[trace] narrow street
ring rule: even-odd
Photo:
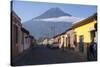
[[[48,64],[63,63],[67,63],[76,62],[80,62],[87,61],[87,59],[85,55],[81,53],[79,53],[69,49],[67,49],[64,51],[63,51],[60,49],[51,49],[44,46],[36,46],[30,49],[22,56],[21,55],[19,59],[18,57],[16,61],[13,61],[13,65],[19,66],[22,65],[33,65],[44,64]]]

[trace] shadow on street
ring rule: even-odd
[[[45,64],[49,64],[64,63],[79,62],[81,62],[87,61],[87,59],[85,55],[81,53],[77,52],[74,51],[69,49],[65,49],[64,51],[61,49],[52,49],[48,48],[45,46],[41,46],[43,45],[39,46],[35,46],[27,50],[27,52],[23,55],[19,57],[21,58],[16,58],[18,59],[14,61],[11,63],[15,66],[30,65],[36,65]]]

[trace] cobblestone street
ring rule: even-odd
[[[36,46],[32,48],[27,51],[24,55],[19,57],[20,58],[16,58],[18,59],[12,62],[14,66],[15,65],[19,66],[22,65],[33,65],[44,64],[48,64],[63,63],[67,63],[76,62],[80,62],[87,61],[87,59],[85,55],[81,53],[73,51],[74,50],[66,49],[65,51],[58,49],[51,49],[44,46]]]

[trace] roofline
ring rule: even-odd
[[[21,26],[21,31],[25,32],[25,33],[29,34],[29,31],[22,27]]]
[[[85,25],[83,24],[87,24],[87,22],[84,21],[90,20],[89,19],[95,20],[93,19],[97,20],[97,13],[94,13],[93,15],[85,19],[78,22],[74,24],[64,32],[56,35],[52,37],[55,38],[66,33],[68,31],[74,29],[72,28],[80,27],[78,26],[76,25],[79,25],[80,23],[83,23],[79,26]],[[91,22],[88,22],[88,24],[89,23]],[[85,22],[85,23],[84,23],[82,22]]]
[[[63,32],[54,36],[53,38],[55,38],[66,33],[66,32],[67,31]]]
[[[14,14],[21,22],[21,18],[14,12],[16,11],[11,10],[11,14]]]
[[[86,18],[72,25],[72,28],[76,28],[83,25],[84,25],[91,22],[90,21],[97,20],[97,13],[94,13],[92,16],[89,16],[88,18]],[[85,22],[86,21],[88,20],[88,22]],[[83,23],[84,22],[84,23]]]
[[[34,37],[31,35],[28,36],[33,39]]]

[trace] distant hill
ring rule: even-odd
[[[79,20],[75,17],[74,17],[71,15],[62,11],[61,9],[57,8],[52,8],[48,10],[39,16],[36,17],[31,19],[31,20],[28,21],[23,23],[23,26],[30,31],[30,32],[35,38],[50,37],[51,37],[57,34],[58,33],[60,33],[64,31],[70,27],[74,21]]]
[[[37,19],[50,18],[54,17],[67,16],[72,16],[69,14],[64,12],[60,9],[56,7],[57,8],[52,8],[48,10],[39,16],[38,16],[33,19]]]

